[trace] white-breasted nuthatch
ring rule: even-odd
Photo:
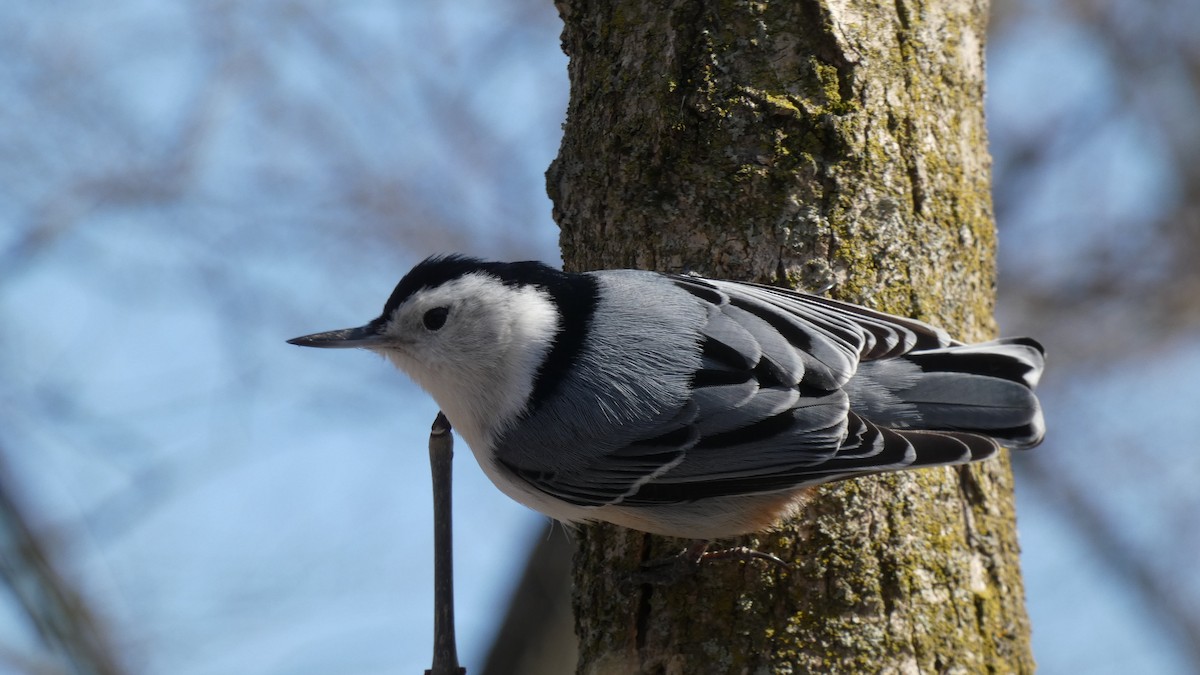
[[[563,522],[607,521],[646,532],[697,539],[715,539],[767,529],[799,506],[806,488],[825,482],[902,469],[964,463],[992,457],[1000,447],[1029,448],[1041,442],[1045,427],[1034,389],[1044,366],[1042,346],[1026,337],[963,345],[930,324],[820,297],[759,284],[629,270],[565,273],[536,262],[499,263],[458,256],[426,258],[399,282],[379,317],[362,327],[308,335],[288,342],[311,347],[363,347],[385,356],[429,392],[470,447],[485,473],[508,497]]]

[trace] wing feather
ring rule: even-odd
[[[918,350],[935,350],[956,344],[946,333],[927,324],[819,297],[758,284],[710,280],[692,276],[669,276],[670,280],[697,299],[707,318],[700,330],[701,364],[691,380],[691,398],[675,417],[645,432],[645,437],[599,455],[567,472],[509,470],[546,493],[575,504],[649,506],[746,493],[761,493],[803,487],[841,478],[915,466],[962,463],[994,454],[998,446],[989,438],[969,433],[898,430],[878,426],[852,412],[844,387],[863,361],[890,358]]]

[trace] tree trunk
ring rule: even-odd
[[[837,297],[936,322],[966,340],[993,334],[994,235],[983,107],[986,3],[952,0],[735,2],[624,0],[558,0],[572,93],[562,147],[547,176],[568,269],[628,267],[700,273],[829,291]],[[825,485],[802,515],[775,532],[739,541],[796,562],[793,571],[755,563],[707,564],[695,578],[667,587],[622,588],[621,577],[644,561],[676,553],[686,544],[610,526],[583,526],[577,537],[574,599],[580,645],[579,673],[924,673],[1031,672],[1033,667],[1019,566],[1010,469],[1006,458],[963,469],[938,468]]]

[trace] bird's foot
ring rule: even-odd
[[[747,562],[755,560],[762,560],[779,566],[785,569],[790,569],[794,566],[775,555],[743,546],[739,546],[713,551],[706,551],[702,553],[699,563],[714,560],[737,560]]]
[[[742,546],[716,550],[708,550],[712,542],[698,541],[676,555],[643,563],[639,570],[632,572],[630,576],[630,584],[635,585],[647,584],[654,585],[667,585],[676,583],[696,573],[705,562],[719,560],[731,560],[749,562],[755,560],[765,561],[790,570],[793,566],[774,555]]]

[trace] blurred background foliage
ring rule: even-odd
[[[556,12],[546,1],[430,3],[320,0],[43,2],[18,0],[0,5],[0,497],[0,672],[61,672],[65,663],[91,661],[95,672],[164,673],[418,672],[429,665],[432,623],[429,487],[424,441],[434,404],[379,360],[357,353],[309,354],[282,343],[296,334],[364,323],[377,313],[395,281],[419,258],[439,250],[557,262],[556,235],[542,175],[556,151],[568,91]],[[989,117],[1000,240],[1000,320],[1005,333],[1039,336],[1052,356],[1043,391],[1051,435],[1041,450],[1015,458],[1025,571],[1038,660],[1044,673],[1200,672],[1200,490],[1200,445],[1192,435],[1200,390],[1200,7],[1194,0],[995,0],[989,48]],[[483,662],[543,521],[492,489],[460,444],[456,489],[460,643],[467,665]]]

